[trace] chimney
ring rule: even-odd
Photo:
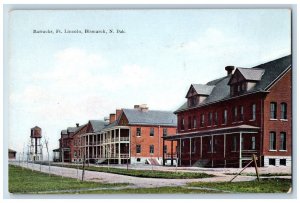
[[[108,117],[104,117],[105,126],[106,125],[110,124],[109,123],[109,118]]]
[[[76,123],[76,127],[79,127],[79,123]]]
[[[232,75],[233,71],[235,68],[234,66],[226,66],[225,69],[227,72],[227,76],[230,75]]]
[[[109,116],[109,123],[113,123],[116,119],[116,114],[111,113]]]
[[[116,109],[116,119],[118,119],[122,112],[122,109]]]
[[[149,108],[148,109],[147,104],[142,104],[138,107],[140,107],[139,110],[143,112],[147,112]]]

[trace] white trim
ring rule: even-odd
[[[280,121],[287,122],[289,120],[287,119],[280,119]]]

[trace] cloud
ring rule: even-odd
[[[112,92],[117,92],[130,91],[131,88],[140,87],[149,83],[151,75],[149,68],[143,67],[137,64],[125,64],[119,67],[105,59],[103,55],[99,53],[91,53],[85,50],[77,48],[67,48],[54,54],[54,63],[53,67],[44,72],[36,72],[30,77],[32,82],[23,87],[23,91],[19,93],[14,92],[10,94],[10,103],[14,106],[21,106],[25,107],[36,116],[45,119],[56,119],[60,118],[64,119],[81,118],[99,118],[115,107],[119,101],[114,101]]]

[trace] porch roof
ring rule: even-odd
[[[238,125],[240,126],[236,126],[221,128],[207,130],[197,131],[195,132],[181,133],[173,135],[165,136],[162,138],[165,140],[176,140],[184,138],[191,138],[205,136],[214,135],[218,135],[227,134],[244,132],[245,133],[255,133],[259,132],[260,128],[260,127],[248,125]]]

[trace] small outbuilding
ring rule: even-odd
[[[16,154],[17,152],[11,149],[8,149],[9,160],[15,160],[16,158]]]

